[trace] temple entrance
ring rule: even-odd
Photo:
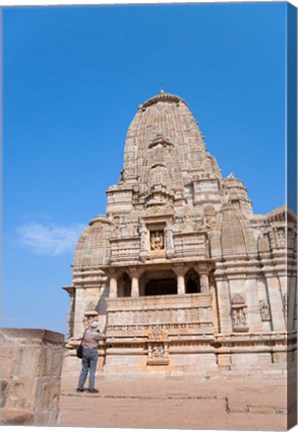
[[[131,279],[129,275],[125,272],[123,272],[118,280],[117,297],[130,297],[131,295]]]
[[[186,293],[188,294],[195,293],[199,293],[201,292],[200,281],[198,274],[193,270],[189,270],[186,274],[185,277]]]
[[[151,280],[146,284],[145,289],[145,296],[149,296],[154,295],[152,296],[161,295],[170,295],[177,294],[177,281],[174,279],[157,279],[155,280]]]
[[[173,271],[169,270],[163,271],[148,271],[143,274],[140,281],[140,294],[143,296],[152,296],[169,295],[173,295],[177,294],[177,283],[176,276]]]

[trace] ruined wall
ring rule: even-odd
[[[0,329],[1,351],[1,424],[29,424],[39,426],[56,426],[59,421],[59,400],[60,384],[63,355],[63,346],[64,338],[62,334],[46,330],[36,329]]]

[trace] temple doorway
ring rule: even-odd
[[[141,291],[140,292],[142,296],[152,296],[169,295],[173,295],[177,294],[177,281],[176,276],[174,272],[170,270],[166,270],[164,271],[148,271],[141,277],[140,284]]]
[[[199,275],[192,269],[186,273],[185,277],[186,293],[189,294],[196,293],[200,293],[201,291]]]
[[[117,297],[130,297],[131,295],[131,279],[127,272],[123,272],[118,280]]]

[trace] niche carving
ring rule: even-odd
[[[231,312],[232,321],[232,325],[233,331],[238,332],[244,332],[248,331],[247,318],[247,306],[243,297],[239,294],[235,294],[232,299]]]

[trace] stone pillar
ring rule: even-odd
[[[260,313],[262,325],[262,330],[265,331],[272,331],[272,319],[270,309],[270,305],[269,296],[267,290],[266,280],[262,274],[258,279],[257,281],[258,297],[259,301]]]
[[[177,277],[177,286],[178,294],[185,294],[185,283],[184,274],[178,274]]]
[[[215,334],[218,334],[220,330],[219,329],[219,318],[217,302],[216,294],[216,290],[214,278],[212,274],[210,276],[210,286],[211,302],[212,320]]]
[[[177,291],[178,295],[185,294],[185,280],[184,276],[186,272],[187,269],[183,266],[178,266],[173,269],[177,277]]]
[[[133,276],[131,280],[132,280],[131,287],[131,297],[139,297],[139,280],[137,276]]]
[[[269,298],[270,300],[273,330],[278,332],[286,330],[286,326],[283,309],[283,304],[280,285],[279,280],[277,276],[273,274],[266,274],[266,281],[268,288]]]
[[[149,236],[150,236],[149,232],[144,222],[142,221],[140,225],[140,257],[142,261],[145,261],[150,251],[150,240]]]
[[[200,273],[200,279],[201,293],[208,293],[210,292],[209,281],[209,274],[204,272],[205,273]]]
[[[228,281],[223,277],[218,277],[217,278],[215,274],[216,282],[216,289],[218,302],[219,316],[219,321],[220,333],[231,333],[232,331],[231,310],[230,297]]]
[[[247,323],[250,331],[262,331],[262,324],[260,310],[260,306],[258,292],[258,286],[257,275],[248,275],[245,283],[245,287],[247,307],[248,316],[247,317]]]
[[[288,304],[287,325],[287,332],[291,332],[295,330],[295,321],[294,317],[295,313],[295,306],[297,301],[296,296],[296,277],[288,277],[288,288],[287,286],[288,292],[288,299],[289,297]]]
[[[139,297],[139,280],[140,272],[135,268],[133,268],[129,270],[129,274],[131,278],[131,297]]]
[[[109,285],[109,298],[117,298],[117,278],[114,274],[110,276]]]
[[[279,280],[281,289],[282,297],[285,295],[287,295],[288,290],[288,286],[289,282],[287,275],[286,276],[285,272],[279,272],[278,275]]]
[[[73,286],[69,286],[71,287],[63,287],[64,290],[69,294],[70,300],[70,309],[67,315],[67,339],[71,338],[73,336],[74,330],[74,322],[75,302],[75,287]]]
[[[73,333],[73,337],[77,338],[81,338],[83,333],[85,329],[84,325],[85,299],[85,291],[84,289],[80,287],[76,287],[75,292],[75,307],[74,314]]]
[[[168,223],[164,230],[165,236],[165,240],[166,254],[168,258],[172,258],[174,255],[174,249],[173,232],[171,227]]]

